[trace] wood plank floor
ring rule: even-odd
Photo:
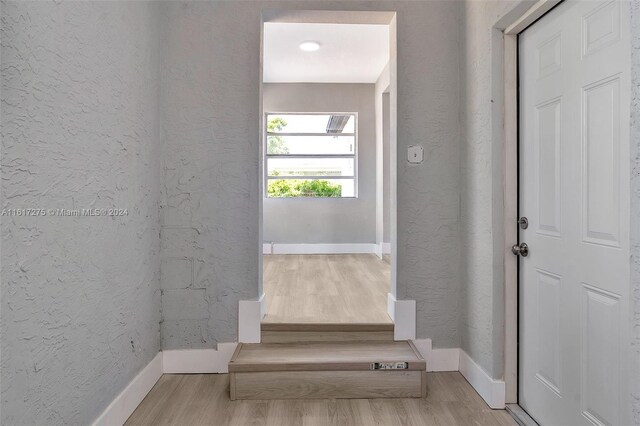
[[[458,372],[443,373],[427,373],[428,394],[426,398],[399,399],[307,400],[229,401],[229,374],[183,375],[163,375],[155,386],[128,420],[126,425],[178,425],[182,426],[197,425],[229,426],[264,425],[290,426],[307,425],[360,425],[365,426],[428,425],[517,425],[505,410],[491,410]]]
[[[341,324],[356,323],[388,324],[392,323],[387,313],[387,296],[390,286],[390,266],[388,262],[382,261],[373,254],[348,254],[346,255],[265,255],[263,263],[264,267],[263,281],[266,298],[266,314],[262,324],[287,323],[337,323]]]

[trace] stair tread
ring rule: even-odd
[[[309,342],[242,344],[229,364],[229,372],[254,371],[292,371],[315,370],[369,370],[372,362],[407,362],[410,370],[421,370],[426,368],[425,362],[409,341],[355,341],[353,342]]]
[[[334,331],[337,332],[374,331],[394,331],[394,325],[392,322],[388,323],[316,323],[312,322],[306,323],[291,323],[269,322],[261,322],[261,331],[303,331],[326,332]]]

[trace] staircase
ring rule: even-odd
[[[393,341],[393,324],[263,324],[262,335],[263,342],[258,344],[239,344],[229,364],[231,399],[286,399],[321,398],[418,398],[426,396],[426,363],[410,341]]]

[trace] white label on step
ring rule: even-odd
[[[375,362],[377,363],[371,363],[370,365],[370,369],[373,370],[399,370],[408,369],[408,363],[406,362],[395,362],[381,363]]]

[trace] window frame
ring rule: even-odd
[[[335,111],[329,112],[293,112],[289,111],[283,112],[271,112],[264,112],[263,129],[263,197],[269,199],[307,199],[305,200],[318,199],[349,200],[358,198],[358,177],[359,173],[358,160],[359,156],[358,149],[358,125],[359,121],[357,112],[339,112]],[[354,164],[354,169],[353,176],[286,176],[270,177],[268,174],[268,158],[353,158]],[[269,136],[337,136],[353,136],[354,140],[354,150],[353,154],[268,154],[267,149]],[[282,116],[291,115],[349,115],[354,117],[354,132],[343,134],[319,133],[279,132],[270,133],[267,129],[269,115],[278,115]],[[324,196],[318,197],[269,197],[268,192],[268,186],[269,180],[279,180],[282,179],[311,180],[340,180],[353,179],[354,183],[354,196],[328,197]]]

